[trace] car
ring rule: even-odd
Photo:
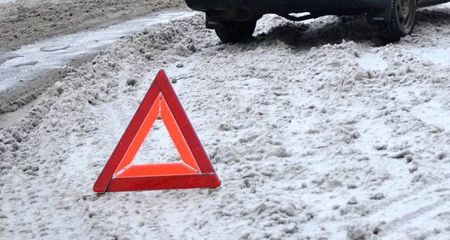
[[[269,13],[276,14],[293,21],[300,21],[327,15],[355,15],[366,14],[368,24],[377,25],[380,31],[380,36],[385,40],[391,42],[396,41],[412,32],[416,21],[416,10],[421,7],[425,7],[443,3],[450,2],[450,0],[185,0],[188,6],[195,10],[201,11],[206,13],[206,27],[214,30],[222,42],[227,43],[236,43],[248,38],[252,37],[258,19],[264,15]]]

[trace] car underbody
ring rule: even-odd
[[[218,32],[219,37],[225,42],[236,42],[242,38],[238,37],[231,37],[230,41],[220,35],[235,35],[244,31],[248,34],[256,21],[258,19],[265,14],[276,14],[293,21],[300,21],[327,15],[351,15],[366,14],[368,23],[383,27],[387,26],[386,36],[388,41],[394,41],[405,35],[409,34],[412,30],[415,22],[415,12],[417,8],[448,2],[450,0],[282,0],[278,1],[270,0],[186,0],[187,5],[194,10],[202,11],[206,13],[206,26],[217,31],[227,30],[221,34]]]

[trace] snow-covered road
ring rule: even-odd
[[[258,23],[257,33],[253,41],[235,45],[222,45],[212,32],[204,28],[204,18],[199,15],[157,26],[123,39],[104,50],[91,61],[71,70],[43,93],[25,115],[0,131],[0,237],[7,239],[359,239],[448,239],[450,232],[450,62],[448,55],[450,39],[450,6],[420,11],[415,33],[394,44],[381,45],[366,32],[337,17],[325,17],[303,23],[294,24],[274,16],[267,16]],[[196,131],[210,156],[223,184],[221,189],[119,193],[99,195],[92,194],[92,186],[159,69],[165,69]],[[153,138],[144,151],[156,151],[158,142]],[[163,129],[157,128],[153,132],[161,136]]]
[[[184,5],[183,0],[160,0],[156,1],[140,0],[82,0],[78,1],[70,0],[0,0],[0,54],[37,41],[47,39],[56,35],[70,34],[89,29],[105,27],[150,14],[168,8],[178,8]]]
[[[85,55],[96,53],[108,45],[116,41],[121,37],[126,36],[145,29],[151,26],[194,15],[195,13],[191,11],[172,11],[155,13],[145,17],[132,20],[97,30],[85,31],[73,34],[59,36],[32,44],[24,46],[15,51],[9,52],[0,57],[0,93],[15,85],[20,82],[29,81],[35,79],[38,75],[51,69],[55,69],[62,68],[75,59],[80,58]]]

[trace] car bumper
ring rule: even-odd
[[[310,12],[318,15],[347,14],[370,13],[384,11],[389,4],[391,0],[186,0],[187,5],[194,10],[204,11],[239,10],[248,10],[257,11],[263,13],[287,14],[291,13]]]

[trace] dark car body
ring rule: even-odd
[[[224,42],[238,42],[243,39],[251,37],[255,27],[256,21],[265,14],[273,13],[294,21],[300,21],[327,15],[354,15],[365,14],[367,18],[368,23],[379,26],[381,36],[388,41],[396,41],[412,32],[416,19],[416,9],[419,8],[449,2],[450,0],[185,0],[188,6],[195,10],[206,12],[206,26],[215,30],[220,39]]]
[[[310,12],[313,16],[330,15],[348,15],[364,13],[368,13],[374,15],[379,15],[386,11],[389,7],[391,0],[186,0],[187,5],[192,9],[205,12],[212,11],[241,10],[257,11],[262,14],[271,13],[282,15],[293,13]],[[418,7],[423,7],[448,2],[450,0],[417,0]]]

